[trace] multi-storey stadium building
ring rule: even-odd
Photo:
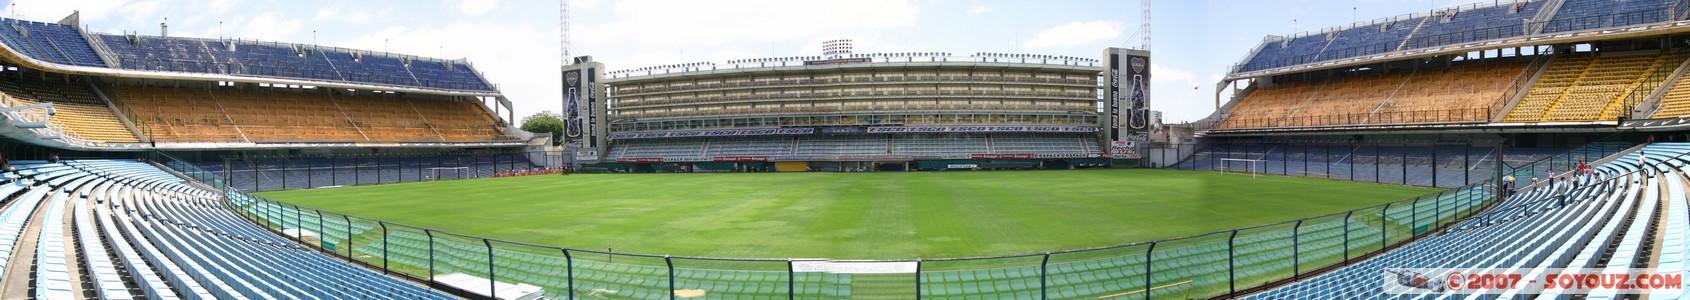
[[[980,53],[967,56],[938,53],[852,54],[845,52],[827,56],[760,59],[664,66],[610,72],[601,75],[607,115],[596,125],[604,128],[603,166],[618,169],[653,170],[892,170],[965,168],[1065,168],[1106,164],[1112,120],[1100,110],[1103,60],[1071,57]]]

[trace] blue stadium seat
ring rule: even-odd
[[[1638,152],[1621,155],[1610,162],[1594,167],[1599,176],[1577,178],[1566,176],[1553,182],[1543,181],[1501,202],[1491,209],[1453,226],[1439,235],[1433,235],[1370,259],[1302,281],[1246,297],[1250,299],[1298,299],[1321,298],[1368,299],[1432,298],[1428,297],[1402,297],[1385,294],[1376,281],[1352,280],[1366,276],[1377,278],[1385,268],[1463,268],[1473,272],[1523,272],[1540,274],[1549,268],[1577,268],[1594,266],[1599,260],[1607,260],[1609,269],[1629,267],[1651,247],[1643,242],[1656,233],[1647,225],[1659,213],[1666,213],[1658,242],[1662,248],[1659,268],[1682,268],[1684,261],[1684,232],[1689,231],[1684,180],[1690,170],[1690,143],[1655,143],[1641,149],[1648,154],[1647,165],[1638,165]],[[1564,290],[1550,290],[1538,295],[1538,299],[1563,299],[1568,296]],[[1618,295],[1598,292],[1589,295],[1589,299],[1612,299]],[[1503,299],[1521,297],[1514,291],[1500,295]],[[1667,300],[1682,295],[1668,295]]]
[[[27,165],[34,172],[0,188],[0,193],[12,194],[28,189],[0,214],[0,248],[9,253],[20,231],[32,213],[52,222],[43,222],[36,247],[34,296],[47,299],[70,298],[81,289],[72,285],[74,271],[67,267],[74,262],[82,266],[89,289],[105,299],[345,299],[453,299],[420,286],[364,269],[300,246],[228,212],[218,194],[187,186],[181,179],[145,163],[116,160],[78,160],[55,164]],[[117,270],[122,266],[138,286],[131,291]],[[323,225],[311,224],[319,230],[334,225],[370,230],[348,224],[323,221]],[[345,239],[362,231],[329,234]],[[44,212],[30,211],[45,201]],[[14,262],[0,267],[20,266]],[[57,222],[69,218],[72,223]]]

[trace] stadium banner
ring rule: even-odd
[[[564,72],[563,77],[565,91],[563,97],[563,120],[565,124],[564,136],[564,144],[582,146],[583,130],[584,130],[581,118],[581,97],[584,92],[582,70],[572,70]]]
[[[1684,272],[1680,270],[1638,268],[1549,268],[1545,269],[1451,268],[1386,268],[1380,272],[1379,283],[1385,294],[1396,295],[1512,294],[1525,295],[1555,294],[1568,295],[1586,294],[1631,295],[1657,294],[1662,295],[1679,295],[1684,292],[1683,281]]]
[[[1115,157],[1120,158],[1135,159],[1142,158],[1137,149],[1135,141],[1112,141],[1109,154]]]
[[[619,158],[615,161],[623,163],[650,163],[665,162],[664,158]]]
[[[577,151],[575,156],[575,160],[580,161],[595,161],[599,159],[598,152],[596,151]]]
[[[1085,133],[1098,131],[1098,127],[1088,126],[890,126],[888,127],[868,127],[865,132],[870,133],[938,133],[961,132],[1068,132]]]
[[[910,155],[846,155],[838,156],[816,155],[782,155],[778,156],[769,156],[769,161],[907,161],[914,160],[914,156]]]
[[[1120,55],[1116,53],[1110,53],[1108,59],[1108,78],[1109,84],[1107,92],[1108,98],[1108,115],[1109,127],[1116,129],[1109,140],[1120,140],[1120,135],[1119,128],[1123,128],[1119,119],[1121,98],[1120,93]]]
[[[913,156],[909,155],[843,155],[837,157],[837,160],[846,161],[904,161],[913,159]]]
[[[1121,136],[1134,137],[1141,136],[1148,133],[1150,117],[1148,108],[1150,69],[1150,57],[1138,55],[1126,55],[1128,68],[1129,90],[1125,93],[1128,97],[1125,112],[1126,122],[1125,131]]]
[[[803,65],[824,65],[843,64],[862,63],[866,63],[871,62],[871,58],[842,58],[840,59],[819,60],[813,61],[805,61]]]
[[[780,128],[778,129],[759,129],[725,130],[689,131],[667,132],[633,133],[620,133],[612,134],[608,137],[613,140],[626,139],[663,138],[688,137],[738,136],[767,135],[789,135],[812,134],[816,132],[816,128]]]
[[[585,105],[581,107],[586,118],[584,125],[584,130],[587,142],[586,146],[590,148],[596,148],[598,145],[598,138],[596,128],[597,121],[595,108],[597,103],[596,92],[596,70],[590,67],[586,69],[586,79],[584,83],[586,87],[585,91],[587,100]]]
[[[859,134],[865,132],[865,127],[824,127],[820,129],[820,133],[825,134]]]
[[[971,154],[969,159],[1030,159],[1035,158],[1035,154]]]
[[[769,161],[769,156],[718,156],[714,157],[710,157],[712,162],[764,162]]]

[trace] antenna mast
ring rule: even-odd
[[[570,19],[569,0],[560,0],[560,43],[561,59],[562,65],[570,65],[570,50],[571,46],[570,35]]]
[[[1138,46],[1144,51],[1151,51],[1151,0],[1142,0],[1139,3],[1139,13],[1144,16],[1144,24],[1139,24],[1139,39],[1142,39]]]

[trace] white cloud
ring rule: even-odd
[[[278,41],[300,31],[305,21],[298,19],[291,19],[278,12],[267,12],[251,18],[242,25],[231,26],[231,28],[238,27],[233,35],[245,39],[250,39],[272,41]]]
[[[56,21],[65,16],[69,15],[74,11],[80,10],[84,20],[105,18],[126,5],[130,1],[124,0],[48,0],[46,1],[14,1],[15,7],[8,6],[7,9],[15,8],[17,14],[24,19],[42,21]]]
[[[1159,64],[1152,64],[1151,68],[1152,79],[1152,83],[1192,83],[1197,77],[1194,72],[1164,66]]]
[[[572,9],[588,9],[595,8],[604,1],[600,0],[571,0],[570,3]]]
[[[129,23],[142,24],[149,24],[163,21],[166,16],[154,16],[159,12],[162,5],[161,1],[137,1],[123,4],[119,10],[123,12],[122,14]]]
[[[1207,73],[1201,74],[1188,70],[1171,67],[1164,64],[1151,64],[1153,100],[1152,109],[1164,112],[1164,121],[1171,122],[1191,121],[1205,117],[1214,111],[1215,83],[1221,79],[1223,74],[1215,73]]]
[[[343,21],[360,24],[368,23],[372,19],[372,15],[369,11],[362,9],[348,9],[339,4],[324,7],[318,10],[315,16],[315,20],[320,21]]]
[[[966,10],[965,13],[970,14],[979,14],[991,12],[992,8],[986,6],[976,5]]]
[[[209,12],[213,14],[221,14],[227,12],[234,7],[245,1],[242,0],[213,0],[208,3]]]
[[[847,4],[811,1],[751,0],[728,6],[709,1],[692,1],[670,2],[650,0],[615,1],[611,20],[594,26],[576,27],[575,38],[578,45],[606,45],[635,44],[653,46],[712,46],[726,44],[786,42],[816,39],[851,37],[854,33],[913,26],[918,8],[914,3],[904,0],[874,0],[851,2]],[[700,16],[756,16],[746,17],[713,18]],[[581,49],[589,52],[603,49]]]
[[[1098,21],[1081,22],[1077,21],[1061,25],[1042,31],[1028,42],[1028,46],[1034,48],[1068,47],[1081,46],[1104,40],[1120,38],[1125,29],[1125,24],[1120,21]]]
[[[500,0],[459,0],[457,7],[460,11],[468,15],[474,16],[483,14],[493,10],[499,5]]]

